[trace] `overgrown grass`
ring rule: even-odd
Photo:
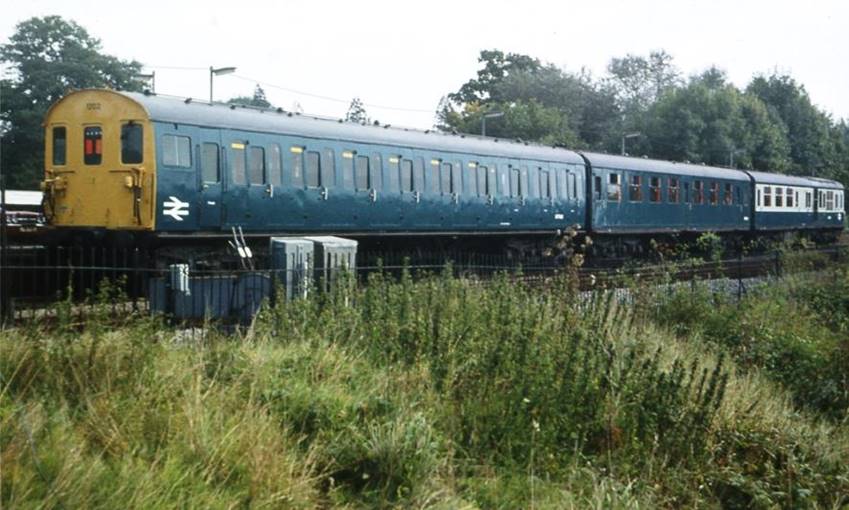
[[[698,292],[646,297],[626,305],[612,293],[578,294],[566,276],[543,287],[525,285],[507,275],[488,283],[445,276],[391,278],[375,274],[363,288],[342,281],[333,292],[263,310],[250,330],[237,337],[212,336],[189,343],[154,319],[132,318],[116,326],[103,316],[78,329],[66,314],[58,326],[0,331],[0,446],[2,450],[2,505],[17,508],[209,508],[264,507],[607,508],[705,506],[748,507],[838,507],[849,502],[849,436],[839,414],[846,409],[839,392],[817,387],[837,375],[821,367],[838,362],[827,359],[845,322],[833,315],[849,312],[836,305],[829,322],[820,321],[815,301],[841,289],[792,286],[778,292],[787,302],[755,298],[738,306]],[[814,332],[771,309],[801,300],[812,302],[803,320],[823,322]],[[822,363],[816,383],[796,381],[808,367]],[[751,338],[765,322],[777,336]],[[802,333],[818,340],[803,348],[794,344]]]

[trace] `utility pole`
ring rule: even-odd
[[[735,154],[741,154],[745,152],[745,150],[741,149],[733,149],[729,151],[729,166],[730,168],[734,168],[734,158]]]

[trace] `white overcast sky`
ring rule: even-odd
[[[753,75],[777,70],[790,74],[806,86],[813,102],[837,118],[849,119],[849,1],[646,0],[518,1],[324,1],[212,1],[3,0],[0,21],[0,41],[7,41],[17,23],[30,17],[56,14],[75,21],[102,40],[104,51],[125,59],[137,59],[156,72],[156,88],[159,93],[208,99],[208,66],[238,66],[237,74],[215,78],[215,98],[220,101],[236,95],[250,95],[258,79],[273,104],[289,109],[298,102],[306,113],[343,117],[351,98],[358,95],[367,105],[368,114],[382,122],[413,127],[431,127],[438,100],[476,74],[479,50],[492,48],[527,54],[575,72],[584,66],[596,76],[603,75],[609,58],[664,49],[672,54],[678,67],[688,76],[715,64],[726,71],[735,85],[745,86]],[[319,99],[295,91],[336,99]]]

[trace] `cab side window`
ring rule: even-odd
[[[138,164],[143,162],[143,125],[130,122],[122,125],[121,132],[121,161],[125,164]]]
[[[67,133],[65,127],[54,127],[52,131],[52,150],[53,154],[52,157],[53,165],[66,165]]]

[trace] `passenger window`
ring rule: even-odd
[[[772,205],[772,189],[770,186],[766,186],[765,188],[764,186],[764,207],[771,207]]]
[[[812,193],[809,191],[805,193],[805,207],[807,208],[811,208],[812,206]]]
[[[322,155],[320,165],[320,179],[322,187],[334,187],[336,183],[335,166],[335,152],[331,149],[325,149]]]
[[[618,202],[621,198],[621,194],[620,177],[618,173],[609,173],[608,178],[607,197],[609,201],[614,201]]]
[[[552,196],[550,185],[549,177],[550,173],[545,170],[540,170],[539,174],[540,174],[539,182],[540,190],[540,196],[543,198],[551,198]]]
[[[371,158],[371,163],[369,169],[369,187],[376,190],[383,190],[382,177],[382,160],[380,155],[373,154]]]
[[[163,135],[162,142],[163,155],[162,157],[163,165],[176,167],[191,168],[191,142],[189,137],[170,135]],[[99,165],[99,148],[98,151],[98,163],[94,163]],[[99,133],[98,140],[97,147],[99,147]],[[86,146],[88,150],[88,143]]]
[[[761,195],[761,191],[762,190],[758,189],[757,190],[756,196],[757,194],[756,201],[757,199],[756,203],[757,207],[760,207],[762,203]]]
[[[304,148],[299,146],[293,146],[289,148],[292,158],[291,186],[298,188],[302,188],[304,185],[304,165],[303,156]]]
[[[635,202],[642,201],[642,176],[638,175],[632,175],[629,190],[629,200]]]
[[[369,176],[369,158],[366,156],[356,156],[355,175],[355,189],[359,191],[366,190],[369,188],[369,184],[368,180]]]
[[[791,208],[792,208],[794,203],[793,196],[793,191],[791,188],[787,188],[786,191],[786,207]]]
[[[684,182],[683,185],[684,192],[684,196],[683,199],[684,203],[690,203],[690,183],[688,182]]]
[[[342,163],[342,171],[343,187],[346,189],[354,189],[354,153],[351,151],[343,151],[342,156],[343,156]]]
[[[774,191],[775,193],[775,207],[783,207],[783,188],[779,187],[776,187]]]
[[[718,205],[719,184],[716,182],[710,182],[710,205]]]
[[[732,205],[733,203],[732,186],[729,182],[724,185],[724,192],[723,201],[724,205]]]
[[[487,168],[488,167],[483,167],[485,173],[487,177],[486,182],[486,194],[493,197],[497,195],[497,170],[495,166]]]
[[[102,129],[98,126],[90,126],[84,128],[84,163],[87,165],[97,165],[101,164],[102,158]]]
[[[488,180],[488,168],[485,166],[478,166],[477,170],[476,183],[476,193],[478,196],[485,195],[493,195],[492,190],[490,190],[490,183]],[[491,183],[494,184],[494,178]]]
[[[452,164],[447,162],[441,164],[440,179],[440,190],[442,194],[447,194],[452,192],[451,186],[452,182]]]
[[[595,199],[597,200],[601,200],[602,198],[602,180],[600,176],[594,176],[594,187]]]
[[[529,198],[538,198],[540,195],[540,189],[539,182],[540,184],[539,169],[531,167],[528,171],[523,166],[523,173],[527,171],[527,181],[529,185],[527,188]]]
[[[697,179],[694,183],[694,204],[704,204],[704,193],[703,182]]]
[[[437,159],[431,159],[431,167],[432,169],[428,178],[429,180],[429,191],[432,193],[439,193],[440,189],[440,170],[441,160]]]
[[[416,157],[413,161],[413,182],[414,190],[421,191],[425,191],[425,177],[424,173],[425,165],[423,157]]]
[[[575,174],[569,174],[569,178],[570,192],[571,190],[570,196],[573,200],[578,198],[577,187],[577,179]],[[599,194],[600,192],[600,177],[599,179]]]
[[[649,189],[650,193],[650,201],[656,203],[661,202],[661,181],[659,177],[650,177]]]
[[[401,177],[401,188],[402,192],[410,192],[414,191],[413,184],[413,164],[412,160],[407,159],[403,159],[401,163],[401,169],[400,167]]]
[[[306,186],[309,188],[317,188],[322,186],[320,171],[320,156],[319,152],[313,151],[308,151],[306,154],[306,169],[305,176]]]
[[[220,182],[219,149],[218,144],[212,143],[203,143],[201,147],[201,171],[202,181],[206,183],[216,183]]]
[[[388,171],[389,181],[386,190],[388,192],[400,192],[400,156],[390,156],[388,161],[389,163],[389,173]]]
[[[282,182],[281,150],[279,144],[270,144],[267,154],[267,161],[266,165],[267,173],[267,179],[269,183],[275,186],[280,186]]]
[[[135,164],[142,163],[143,157],[143,129],[142,125],[130,122],[121,126],[121,159],[123,164]]]
[[[231,170],[231,179],[233,184],[239,185],[243,185],[247,183],[245,153],[245,145],[239,142],[235,142],[231,144],[232,153]]]
[[[251,146],[248,151],[248,171],[250,184],[255,185],[261,185],[266,183],[265,168],[265,152],[263,147]]]
[[[465,172],[465,183],[466,185],[465,192],[473,196],[480,196],[480,188],[478,180],[478,166],[476,162],[469,162],[466,167]]]
[[[679,180],[676,178],[668,178],[668,190],[667,188],[668,195],[668,203],[679,203]]]
[[[518,197],[522,196],[521,182],[520,175],[520,170],[517,168],[511,168],[510,171],[511,178],[510,197]]]
[[[53,151],[52,160],[53,164],[58,166],[66,164],[67,140],[65,127],[54,127],[52,131],[52,153]]]

